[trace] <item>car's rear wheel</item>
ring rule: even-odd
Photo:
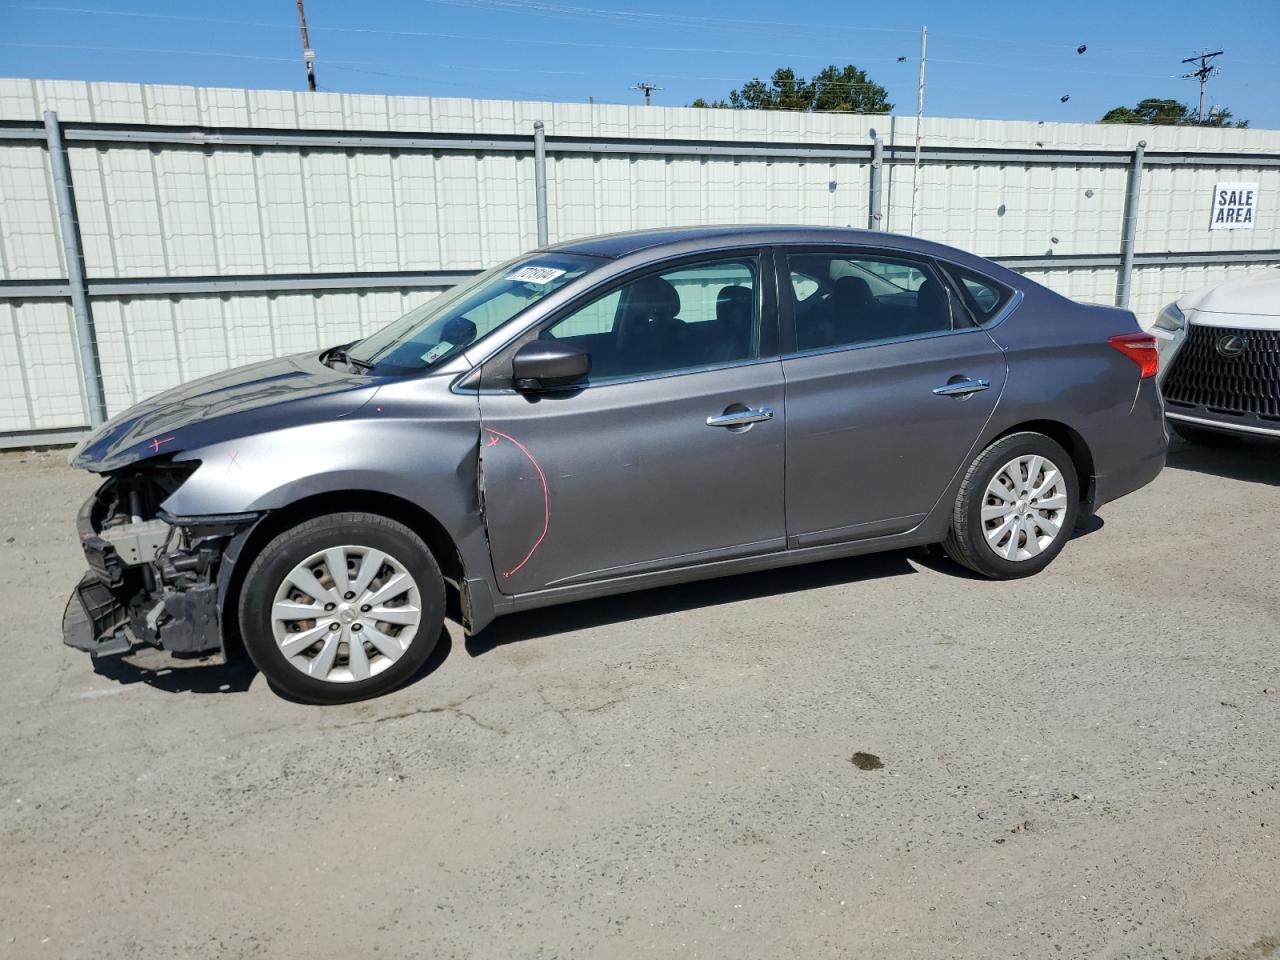
[[[1203,429],[1176,422],[1170,420],[1170,425],[1175,433],[1184,440],[1193,444],[1209,446],[1230,446],[1240,441],[1239,435]]]
[[[363,699],[388,692],[412,677],[422,666],[439,640],[445,609],[443,581],[438,566],[426,545],[410,528],[383,516],[364,513],[340,513],[313,518],[279,534],[264,547],[251,565],[241,589],[239,617],[245,647],[257,667],[277,690],[307,703],[337,703]]]
[[[953,559],[977,573],[995,579],[1011,579],[1033,575],[1046,567],[1060,553],[1075,525],[1079,509],[1078,477],[1068,454],[1058,443],[1040,433],[1022,432],[1000,438],[981,453],[970,466],[958,491],[949,534],[943,545]]]

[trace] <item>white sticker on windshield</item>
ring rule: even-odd
[[[421,356],[422,361],[427,364],[433,363],[448,352],[453,346],[450,342],[441,341]]]
[[[548,267],[532,266],[526,266],[509,275],[506,279],[510,281],[531,283],[541,285],[548,283],[565,274],[565,270]]]

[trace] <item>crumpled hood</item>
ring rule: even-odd
[[[164,456],[253,433],[346,416],[362,407],[376,392],[379,380],[327,367],[314,352],[259,362],[220,373],[165,391],[119,414],[72,450],[70,465],[98,472],[111,471],[145,458]]]

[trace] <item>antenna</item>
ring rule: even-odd
[[[1188,64],[1199,64],[1198,68],[1184,75],[1183,78],[1190,79],[1199,79],[1199,98],[1198,121],[1202,125],[1205,120],[1205,107],[1207,82],[1210,77],[1219,74],[1218,69],[1212,66],[1213,58],[1223,55],[1224,51],[1209,52],[1203,50],[1200,55],[1182,59],[1182,62]]]
[[[662,88],[652,83],[642,81],[636,83],[631,89],[642,91],[644,95],[645,106],[651,106],[651,95],[653,91],[661,90]]]

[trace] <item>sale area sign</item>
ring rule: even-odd
[[[1213,199],[1210,230],[1228,229],[1253,229],[1255,220],[1258,195],[1258,183],[1234,182],[1221,182],[1216,184]]]

